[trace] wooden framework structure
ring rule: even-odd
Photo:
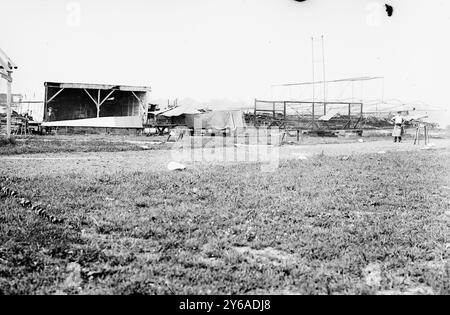
[[[253,116],[253,120],[255,127],[261,126],[263,120],[269,127],[276,126],[282,129],[310,130],[357,129],[359,124],[363,118],[363,102],[324,102],[302,101],[287,101],[259,100],[255,99]],[[343,110],[345,107],[346,115],[340,114],[339,124],[334,126],[329,119],[320,119],[328,114],[332,114],[328,111],[333,107],[339,106]],[[289,115],[288,110],[292,112]],[[353,110],[356,106],[357,110]]]
[[[44,121],[53,121],[87,119],[91,118],[110,117],[138,116],[142,118],[142,123],[146,119],[148,110],[148,95],[151,90],[151,87],[114,85],[74,83],[65,83],[45,82],[44,117]],[[50,117],[49,108],[55,109],[60,112]]]

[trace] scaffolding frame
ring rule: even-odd
[[[363,119],[363,112],[364,106],[362,102],[312,101],[273,100],[261,100],[255,99],[254,103],[253,122],[255,127],[261,127],[261,119],[265,122],[269,122],[268,127],[276,126],[281,129],[300,130],[347,130],[345,129],[353,130],[358,128],[359,124]],[[347,106],[347,111],[346,115],[340,115],[345,123],[341,128],[334,128],[329,122],[318,120],[327,114],[327,110],[333,105]],[[292,107],[292,105],[301,105],[299,106],[309,105],[307,110],[302,113],[298,112],[293,115],[287,113],[288,107]],[[263,104],[266,106],[271,105],[270,109],[264,108],[258,104]],[[358,106],[356,113],[351,109]],[[317,106],[320,106],[321,111],[317,111]]]

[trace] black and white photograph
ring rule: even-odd
[[[438,0],[108,0],[0,0],[0,295],[117,295],[172,296],[166,307],[183,312],[245,311],[272,312],[283,306],[277,296],[346,295],[450,295],[450,1]]]

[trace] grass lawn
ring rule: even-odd
[[[17,139],[15,145],[7,144],[3,141],[0,140],[0,155],[34,154],[39,153],[82,152],[106,152],[133,151],[142,150],[142,148],[137,144],[120,141],[113,142],[103,139],[84,139],[80,137],[71,139],[64,139],[35,136],[33,137],[29,137]]]
[[[15,145],[8,144],[4,138],[0,135],[0,156],[9,155],[20,155],[50,153],[101,152],[111,152],[171,149],[174,146],[178,146],[182,143],[197,148],[208,146],[233,146],[235,142],[242,144],[248,143],[255,144],[259,142],[261,144],[268,144],[267,139],[257,137],[255,131],[249,131],[249,139],[242,135],[236,138],[216,136],[217,137],[205,136],[186,137],[178,142],[167,142],[168,136],[154,136],[150,137],[140,136],[89,135],[68,135],[46,136],[28,136],[16,138]],[[293,144],[298,145],[352,143],[357,142],[358,137],[352,137],[348,138],[342,137],[337,138],[331,137],[314,137],[304,136],[298,141],[293,137],[287,135],[284,139],[285,144]],[[366,137],[364,141],[374,141],[386,139],[382,137]]]
[[[87,176],[76,173],[65,176],[39,177],[0,173],[0,185],[13,188],[36,204],[41,204],[52,214],[65,220],[63,224],[51,224],[18,204],[16,198],[5,197],[0,200],[0,294],[91,293],[113,294],[274,294],[338,294],[411,293],[450,294],[450,268],[449,259],[450,237],[450,158],[449,151],[356,155],[345,161],[337,157],[321,156],[304,161],[285,161],[275,173],[262,173],[257,164],[244,164],[229,166],[203,166],[173,173],[163,171],[150,173],[119,171],[112,175]]]

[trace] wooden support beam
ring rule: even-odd
[[[47,121],[48,117],[48,111],[47,107],[48,101],[47,103],[48,95],[48,88],[49,87],[45,86],[45,90],[44,103],[44,111],[43,115],[44,117],[44,121]]]
[[[56,96],[60,94],[64,89],[65,88],[63,88],[59,89],[48,101],[47,99],[47,103],[49,103],[53,100],[54,100]]]
[[[286,100],[288,101],[272,100],[258,100],[258,102],[263,103],[268,103],[270,104],[274,102],[277,103],[282,103],[286,102],[288,104],[310,104],[314,102],[310,101],[292,101]],[[328,105],[346,105],[350,103],[348,102],[344,102],[326,101],[328,102],[324,102]],[[352,104],[357,105],[361,105],[364,103],[358,102],[350,102]],[[315,102],[313,103],[317,103],[319,102]]]
[[[94,103],[96,106],[97,104],[97,102],[85,88],[84,90],[90,98]]]
[[[87,90],[87,89],[84,88],[84,90],[89,97],[94,103],[96,105],[97,111],[97,118],[99,118],[100,111],[99,108],[100,110],[99,104],[92,96]]]
[[[101,91],[102,90],[98,89],[97,102],[97,118],[101,117],[100,116],[100,105]]]
[[[145,105],[140,98],[136,95],[134,91],[132,91],[132,93],[136,99],[137,99],[141,106],[141,108],[145,114],[146,108],[145,108],[146,106]]]
[[[254,111],[254,125],[256,128],[257,124],[257,101],[255,98]]]
[[[414,144],[414,145],[418,144],[418,137],[419,127],[416,127],[415,133]]]
[[[12,79],[11,81],[7,80],[7,129],[6,127],[7,139],[9,140],[11,137],[11,87]],[[11,72],[8,72],[9,77],[11,77]]]
[[[104,101],[105,103],[107,99],[111,97],[110,96],[114,93],[114,90],[112,90],[99,104],[99,106],[103,105]]]

